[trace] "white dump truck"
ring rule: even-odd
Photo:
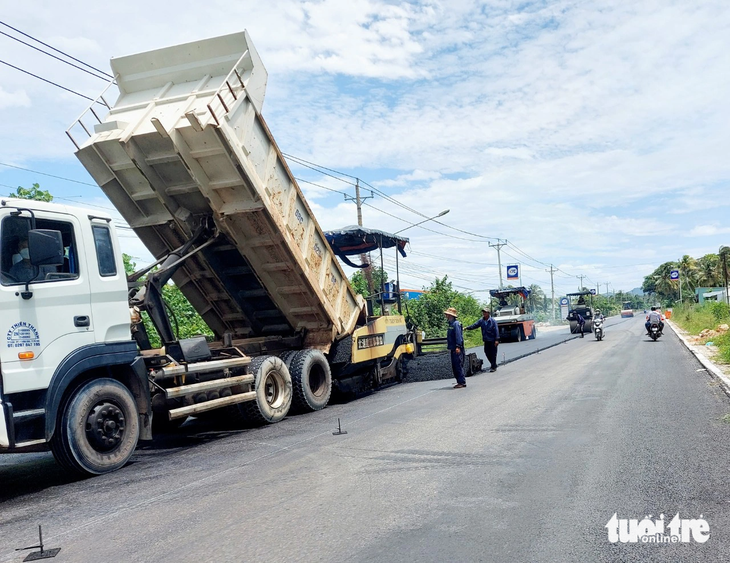
[[[0,203],[0,320],[5,337],[0,354],[0,452],[20,452],[49,447],[62,465],[82,474],[99,474],[118,469],[128,461],[139,440],[150,440],[154,431],[205,413],[235,420],[271,423],[283,419],[292,407],[302,412],[325,408],[334,386],[347,393],[368,390],[399,378],[402,359],[414,351],[413,338],[402,316],[369,318],[362,298],[353,290],[283,158],[261,114],[267,75],[247,32],[112,59],[111,66],[120,96],[111,104],[106,90],[67,131],[76,148],[76,155],[157,261],[151,266],[128,277],[111,215],[38,201],[4,199]],[[177,338],[161,290],[172,279],[213,332],[214,337]],[[158,336],[152,339],[141,319],[147,314]]]

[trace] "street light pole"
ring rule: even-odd
[[[393,233],[395,235],[400,233],[411,228],[415,227],[432,220],[436,219],[445,215],[449,213],[451,209],[447,209],[440,212],[439,214],[429,218],[424,219],[424,220],[417,223],[411,225]]]

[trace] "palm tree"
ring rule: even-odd
[[[528,298],[528,303],[530,311],[536,312],[538,308],[543,306],[545,301],[545,295],[542,289],[539,285],[535,284],[531,284],[529,287],[530,292],[531,292]]]
[[[694,294],[694,290],[698,285],[698,275],[699,271],[697,263],[697,260],[688,255],[684,255],[678,264],[680,272],[680,282],[682,285],[682,295]]]
[[[710,253],[703,256],[696,261],[697,265],[697,281],[699,286],[706,287],[715,287],[721,284],[722,274],[721,276],[720,260],[718,255]]]

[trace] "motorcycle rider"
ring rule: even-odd
[[[604,317],[600,309],[596,309],[594,317],[594,319],[597,319],[604,320]]]
[[[656,323],[659,327],[660,334],[663,330],[664,324],[662,321],[662,315],[657,311],[655,306],[652,306],[649,314],[647,315],[646,320],[645,327],[647,331],[647,334],[651,335],[650,329],[652,324]]]

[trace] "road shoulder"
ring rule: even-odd
[[[707,347],[703,345],[698,345],[690,341],[691,335],[686,331],[682,329],[670,320],[665,321],[672,329],[687,349],[691,352],[713,377],[720,381],[726,394],[730,395],[730,373],[726,373],[728,368],[724,368],[713,362],[708,353]]]

